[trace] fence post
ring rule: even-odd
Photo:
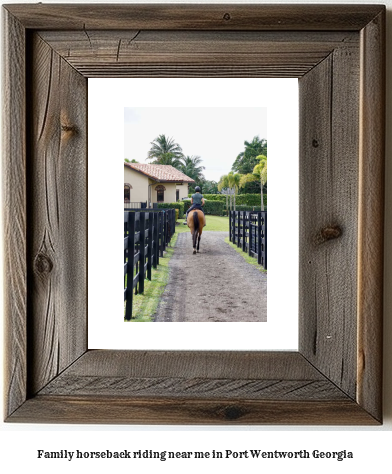
[[[242,211],[242,249],[245,253],[246,249],[246,211]]]
[[[148,245],[147,256],[148,260],[147,271],[147,277],[151,282],[151,275],[153,251],[153,216],[151,212],[149,212],[148,214],[147,212],[148,218]]]
[[[236,211],[237,213],[237,247],[240,247],[241,244],[240,243],[241,232],[240,227],[240,211]]]
[[[124,212],[124,240],[127,236],[128,228],[128,214],[125,210]],[[124,263],[125,265],[126,261],[128,251],[128,247],[126,248],[124,248]]]
[[[159,245],[160,257],[163,257],[164,247],[164,213],[163,211],[159,211],[159,233],[160,243]]]
[[[236,242],[236,220],[235,211],[231,211],[232,213],[232,221],[233,239],[233,244],[237,243]]]
[[[248,255],[251,256],[252,250],[252,240],[253,236],[252,231],[253,231],[252,220],[252,214],[253,213],[249,212],[249,230],[248,247]]]
[[[127,272],[126,303],[125,318],[127,321],[131,320],[132,315],[133,295],[133,282],[134,264],[135,242],[135,213],[131,212],[128,212],[128,251]]]
[[[267,270],[267,212],[264,212],[264,233],[263,231],[264,237],[264,270]]]
[[[168,214],[165,210],[164,213],[164,249],[165,251],[168,244],[168,226],[169,228],[168,221]]]
[[[172,233],[171,237],[175,234],[176,218],[176,210],[174,209],[171,210],[172,218],[171,216],[172,220]]]
[[[257,241],[258,264],[261,264],[262,257],[261,253],[261,249],[262,245],[261,244],[262,241],[261,234],[262,227],[261,222],[261,212],[259,212],[257,216],[257,237],[258,243]]]
[[[240,233],[241,235],[240,228],[240,211],[235,211],[237,215],[237,247],[240,247]]]
[[[231,211],[232,215],[232,221],[233,239],[233,244],[237,243],[236,242],[236,220],[235,211]]]
[[[229,239],[231,243],[232,241],[232,220],[231,211],[228,211],[229,219]]]
[[[237,242],[237,220],[236,211],[231,211],[232,213],[232,219],[233,237],[233,243],[236,244]]]
[[[159,263],[159,236],[158,217],[159,217],[158,213],[154,212],[153,214],[154,230],[154,258],[153,265],[155,269]]]
[[[167,245],[170,243],[171,239],[172,226],[171,219],[171,211],[170,209],[165,212],[165,213],[167,216],[167,221],[166,219],[167,225]]]
[[[145,217],[145,212],[140,212],[140,243],[139,250],[140,254],[139,263],[139,293],[143,293],[144,291],[145,268]]]

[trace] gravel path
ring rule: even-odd
[[[228,236],[228,232],[221,232],[203,231],[200,243],[200,253],[193,255],[192,242],[190,232],[179,234],[176,244],[176,248],[169,264],[170,271],[169,280],[155,315],[155,322],[265,322],[267,318],[267,275],[248,263],[233,249],[223,240]]]

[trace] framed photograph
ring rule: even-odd
[[[88,288],[88,345],[89,349],[194,350],[298,350],[298,78],[95,78],[88,81],[88,146],[89,154],[88,183],[105,183],[89,187],[88,212],[89,229]],[[180,310],[181,322],[188,321],[196,311],[205,322],[181,324],[124,325],[123,320],[115,316],[121,314],[124,297],[120,280],[123,274],[123,243],[119,239],[123,222],[122,183],[132,183],[131,201],[135,201],[135,181],[123,178],[122,164],[123,156],[143,162],[153,138],[163,132],[179,141],[185,154],[200,154],[207,180],[212,170],[216,182],[228,171],[239,152],[245,148],[244,141],[253,142],[256,135],[268,139],[269,172],[268,177],[268,262],[268,298],[261,299],[260,276],[266,284],[266,274],[256,258],[252,257],[252,269],[236,251],[223,241],[231,258],[222,258],[221,246],[211,247],[207,240],[217,234],[211,230],[229,231],[228,217],[210,216],[200,251],[196,258],[202,269],[195,268],[189,229],[179,219],[174,238],[188,240],[185,246],[178,241],[173,258],[186,260],[187,265],[170,272],[169,282],[159,303],[162,308],[173,307],[169,298],[174,295],[175,308]],[[138,295],[131,322],[159,318],[159,306],[152,317],[150,297],[152,285],[147,282],[143,295]],[[150,114],[136,132],[123,108],[130,103],[137,114]],[[254,275],[258,293],[252,306],[250,289],[240,289],[239,271],[242,276],[242,284]],[[174,250],[172,241],[168,252],[152,274],[153,282],[161,275],[161,263],[165,264]],[[266,320],[266,303],[268,303],[268,323],[245,321],[254,307],[259,318]],[[192,305],[186,296],[188,292],[199,294],[202,307]],[[208,287],[203,289],[198,280],[197,289],[187,284],[196,273]],[[203,263],[207,260],[214,262],[218,271],[208,271]],[[104,117],[108,117],[105,136],[100,133],[100,125]],[[110,259],[96,259],[97,245],[101,255],[110,255]],[[178,120],[184,123],[187,133],[179,131]],[[260,193],[249,196],[260,205]],[[97,222],[105,222],[97,234]],[[143,136],[143,147],[136,148],[140,141]],[[178,262],[170,261],[170,265],[178,267]],[[287,228],[291,229],[289,241],[287,237]],[[209,324],[217,319],[221,324]],[[282,300],[282,287],[286,296]],[[234,277],[228,274],[235,269]],[[226,99],[231,96],[229,107]]]
[[[5,420],[10,422],[51,423],[289,425],[376,425],[382,423],[382,321],[385,94],[385,5],[70,5],[4,5],[3,103],[4,129],[3,155],[6,359],[5,376]],[[88,347],[87,300],[87,189],[97,184],[87,181],[87,101],[88,79],[97,77],[120,78],[219,78],[299,78],[299,330],[298,351],[94,350]],[[101,133],[106,134],[103,119]]]

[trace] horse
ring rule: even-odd
[[[205,217],[203,211],[195,209],[188,213],[187,220],[187,224],[190,229],[193,241],[193,254],[199,253],[200,239],[204,225],[205,221]]]

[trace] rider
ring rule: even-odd
[[[192,195],[191,200],[191,205],[187,211],[186,212],[186,219],[184,225],[188,224],[186,222],[188,215],[189,212],[194,209],[198,209],[202,211],[204,215],[204,226],[206,226],[206,220],[204,211],[202,207],[205,203],[205,201],[202,194],[201,193],[201,189],[198,185],[195,188],[195,194]]]

